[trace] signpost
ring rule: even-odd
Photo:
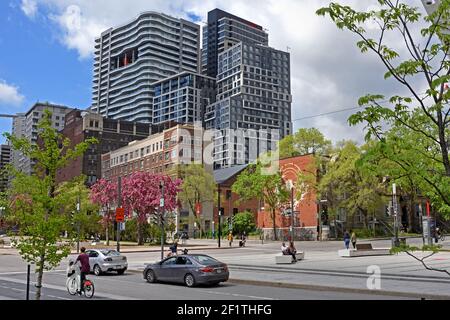
[[[398,236],[398,207],[396,193],[396,185],[394,182],[393,187],[393,198],[392,198],[394,217],[394,228],[395,236],[393,240],[393,245],[394,247],[398,247],[400,244]]]
[[[116,222],[124,222],[124,208],[116,208]]]
[[[118,178],[118,205],[116,210],[116,214],[117,234],[117,251],[120,252],[120,227],[119,222],[123,222],[124,220],[124,210],[122,207],[122,197],[121,193],[122,185],[122,180],[120,176]]]
[[[161,260],[163,260],[164,256],[164,217],[163,219],[164,211],[164,183],[162,180],[160,183],[161,196],[160,201],[160,213],[161,233]]]

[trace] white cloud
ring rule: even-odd
[[[50,17],[59,27],[59,33],[62,43],[69,48],[78,51],[80,58],[90,58],[94,50],[94,39],[110,27],[127,23],[143,11],[152,11],[163,12],[173,16],[188,18],[188,12],[201,17],[204,23],[207,19],[207,12],[215,8],[219,8],[256,23],[268,29],[270,46],[283,50],[290,46],[291,58],[292,90],[293,97],[292,118],[294,119],[356,106],[358,98],[369,93],[380,93],[388,96],[394,92],[405,92],[392,80],[384,80],[385,67],[371,54],[362,55],[356,45],[357,38],[349,32],[340,30],[327,18],[317,16],[315,12],[319,8],[330,4],[329,0],[302,1],[298,0],[235,0],[231,1],[215,0],[135,0],[131,1],[115,0],[36,0],[39,5],[45,5],[50,13]],[[348,127],[347,119],[351,112],[294,122],[294,128],[315,125],[331,139],[336,141],[343,138],[362,141],[364,135],[360,127]],[[359,10],[374,10],[379,3],[375,0],[338,0],[343,4],[355,7]],[[419,0],[408,0],[407,3],[423,9]],[[393,36],[395,43],[402,44]],[[369,24],[369,32],[374,28]]]
[[[58,24],[63,31],[62,41],[69,49],[75,49],[79,52],[80,58],[86,58],[91,55],[94,47],[94,39],[99,36],[102,31],[104,31],[105,27],[99,23],[92,19],[87,19],[82,15],[81,8],[76,5],[69,5],[61,15],[52,15],[50,18]]]
[[[13,85],[8,85],[5,81],[0,79],[0,104],[18,106],[25,100],[24,96],[19,93],[19,88]]]
[[[25,15],[32,19],[35,17],[38,9],[36,0],[22,0],[21,7],[22,11],[26,14]]]

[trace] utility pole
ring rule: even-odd
[[[160,213],[161,233],[161,260],[165,259],[164,258],[164,217],[163,219],[164,211],[164,183],[162,180],[160,183],[161,196],[160,201]]]
[[[122,185],[121,187],[122,180],[120,176],[118,178],[118,208],[121,208],[122,206],[122,202],[121,191]],[[120,252],[120,222],[117,222],[116,220],[117,230],[117,251]]]
[[[221,215],[220,198],[220,184],[218,184],[218,246],[220,249],[221,245]]]
[[[399,246],[398,229],[398,211],[397,204],[396,189],[396,185],[394,182],[393,187],[393,202],[394,220],[394,229],[395,235],[394,242],[394,246],[397,247]]]
[[[77,202],[77,207],[76,205],[77,213],[77,247],[77,253],[79,253],[80,247],[80,213],[80,198],[78,195]]]

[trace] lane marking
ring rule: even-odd
[[[115,295],[114,294],[102,293],[96,293],[95,296],[98,297],[111,299],[116,300],[140,300],[140,298],[136,298],[132,297]],[[0,277],[0,281],[7,281],[15,283],[25,284],[26,286],[26,280],[15,279],[15,278]],[[59,290],[62,291],[67,292],[67,288],[64,286],[60,286],[48,284],[44,284],[43,288]]]
[[[57,296],[49,295],[45,295],[49,297],[58,299],[63,300],[70,300],[72,299]]]
[[[278,299],[267,297],[263,297],[253,296],[241,294],[232,293],[224,292],[211,291],[201,290],[201,292],[207,293],[209,294],[224,295],[241,297],[252,298],[266,300],[276,300]]]

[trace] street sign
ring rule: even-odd
[[[119,230],[121,231],[125,231],[125,222],[119,222]]]
[[[160,201],[160,207],[164,207],[164,198],[161,198]]]
[[[202,208],[201,203],[196,203],[195,208],[196,214],[199,215],[201,214],[201,210]]]
[[[124,208],[117,208],[116,211],[116,222],[123,222],[124,220]]]

